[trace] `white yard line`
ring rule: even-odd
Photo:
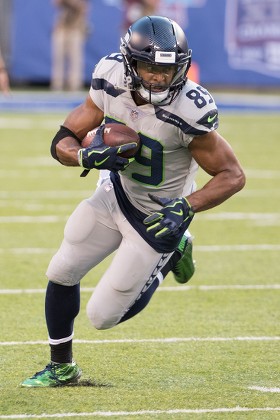
[[[0,254],[6,253],[17,254],[47,254],[56,252],[57,249],[53,248],[0,248]]]
[[[222,212],[220,213],[197,214],[195,218],[202,220],[240,220],[259,221],[266,222],[264,221],[276,222],[280,222],[280,213],[268,213],[234,212]],[[43,216],[0,216],[0,223],[52,223],[60,221],[65,221],[66,216],[49,215]]]
[[[249,251],[280,251],[280,244],[238,244],[236,245],[194,245],[195,252],[216,252]],[[0,248],[0,254],[6,253],[17,254],[46,254],[53,253],[57,250],[54,248]]]
[[[280,178],[280,171],[278,170],[260,169],[261,170],[256,169],[252,169],[246,168],[245,170],[246,174],[249,178],[260,179],[273,179]]]
[[[273,412],[280,411],[280,407],[254,407],[250,408],[246,407],[241,407],[237,406],[237,407],[228,408],[226,407],[207,409],[208,408],[194,409],[181,409],[159,410],[151,410],[129,411],[102,411],[88,412],[76,413],[72,412],[62,413],[49,414],[45,413],[41,414],[20,414],[4,415],[0,415],[0,419],[30,419],[35,418],[39,419],[43,418],[88,417],[111,417],[116,416],[118,417],[148,415],[157,415],[164,414],[162,415],[191,414],[232,413],[249,412]]]
[[[66,221],[66,216],[61,217],[56,215],[50,215],[46,216],[1,216],[0,219],[0,223],[6,224],[9,223],[20,223],[24,224],[31,223],[45,223],[43,224],[52,223],[56,223],[64,221]]]
[[[194,243],[194,247],[195,251],[202,252],[214,252],[227,251],[231,252],[232,251],[279,251],[280,249],[280,244],[248,244],[226,245],[197,245],[197,247]]]
[[[189,286],[162,286],[157,289],[157,292],[178,292],[195,290],[206,291],[231,290],[280,290],[280,284],[263,284],[255,285],[257,284],[248,285],[250,284],[241,285],[235,284],[237,285],[211,285]],[[33,289],[0,289],[0,295],[30,294],[41,294],[45,293],[46,289],[42,288],[37,288]],[[94,291],[95,287],[82,287],[81,292],[91,293]]]
[[[0,190],[0,199],[8,199],[9,201],[13,200],[34,200],[34,199],[38,200],[61,199],[76,199],[80,197],[84,197],[84,196],[89,194],[92,190],[62,190],[64,191],[56,190],[51,190],[43,191],[45,190],[33,191],[10,191]]]
[[[280,220],[280,214],[278,213],[266,213],[244,212],[210,212],[208,213],[200,213],[196,215],[196,219],[207,220],[260,220]]]
[[[14,201],[19,202],[30,200],[40,200],[59,199],[63,198],[68,199],[75,199],[89,195],[93,190],[93,188],[86,190],[50,190],[44,191],[40,190],[36,191],[16,191],[0,190],[0,199],[2,200],[7,199],[10,205],[14,203]],[[249,196],[262,197],[266,196],[270,197],[280,194],[280,190],[275,188],[268,188],[264,189],[245,189],[239,192],[239,196],[245,197]],[[7,170],[1,169],[0,167],[0,176],[7,177]],[[41,159],[46,163],[45,158],[39,158],[41,163]],[[261,180],[263,178],[261,170],[260,175]],[[38,158],[36,158],[36,165],[38,161]],[[14,167],[11,171],[15,172]],[[271,178],[275,178],[274,177],[271,173]],[[280,176],[280,170],[279,172],[279,178]],[[34,167],[34,161],[33,164]]]
[[[280,393],[280,388],[274,387],[266,387],[254,386],[250,386],[252,387],[247,387],[249,388],[247,389],[254,390],[267,393]]]
[[[235,342],[233,341],[242,342],[257,342],[264,341],[268,342],[273,341],[280,341],[280,336],[238,336],[236,337],[179,337],[161,338],[139,339],[122,339],[100,340],[90,340],[74,339],[73,342],[77,344],[93,344],[97,345],[101,344],[121,344],[128,343],[136,344],[149,343],[159,343],[164,344],[188,342]],[[19,346],[42,345],[47,345],[49,344],[47,340],[38,340],[34,341],[8,341],[0,342],[0,347],[7,346]]]

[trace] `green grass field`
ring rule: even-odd
[[[96,331],[90,325],[85,313],[85,307],[91,291],[111,259],[105,261],[83,279],[82,307],[75,326],[74,356],[84,373],[79,386],[47,389],[25,389],[18,386],[22,380],[44,367],[50,361],[44,314],[45,269],[53,253],[60,244],[66,219],[81,199],[89,196],[96,183],[96,174],[92,173],[86,178],[79,178],[80,169],[62,167],[49,156],[50,141],[66,115],[60,114],[39,115],[1,114],[0,120],[1,154],[1,212],[0,216],[1,230],[0,248],[1,268],[0,303],[1,307],[0,372],[0,419],[33,418],[62,418],[163,419],[280,419],[280,350],[279,317],[280,266],[279,262],[280,240],[280,216],[279,115],[222,114],[219,132],[230,141],[247,175],[247,184],[244,190],[219,207],[197,215],[190,228],[194,238],[194,256],[197,268],[194,278],[184,287],[177,285],[171,274],[167,277],[147,308],[135,318],[108,331]],[[204,173],[199,173],[198,187],[208,180]]]

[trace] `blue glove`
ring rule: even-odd
[[[158,238],[177,233],[183,223],[187,221],[188,219],[193,217],[194,213],[190,204],[186,198],[178,198],[174,199],[166,198],[161,198],[157,196],[152,194],[148,194],[151,199],[158,204],[162,206],[162,209],[145,218],[143,224],[148,225],[147,232],[151,231],[155,232],[155,237]]]
[[[78,159],[80,166],[81,166],[88,171],[93,168],[98,169],[107,169],[113,172],[125,169],[130,163],[129,159],[119,156],[119,154],[128,150],[135,148],[138,145],[134,142],[112,147],[105,145],[103,141],[103,134],[105,126],[101,125],[98,129],[94,138],[91,144],[86,148],[81,148],[78,153]]]

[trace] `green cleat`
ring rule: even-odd
[[[182,284],[186,283],[190,280],[193,275],[195,271],[195,266],[192,255],[192,249],[193,247],[192,242],[192,238],[184,235],[182,238],[177,250],[181,253],[181,257],[172,270],[174,277],[177,282]]]
[[[41,371],[36,373],[33,377],[27,379],[21,383],[21,387],[51,387],[64,386],[69,384],[73,384],[77,383],[82,373],[81,369],[78,366],[75,362],[69,363],[62,363],[56,364],[51,362],[51,363],[47,365],[45,369]]]

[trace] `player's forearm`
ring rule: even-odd
[[[78,157],[78,151],[81,147],[81,146],[78,142],[78,141],[73,138],[69,137],[67,137],[57,143],[56,148],[56,153],[60,163],[66,166],[79,166]]]
[[[223,171],[215,176],[199,190],[198,190],[187,197],[188,200],[192,207],[195,212],[200,212],[218,206],[243,188],[245,184],[245,175],[240,167],[232,171]]]

